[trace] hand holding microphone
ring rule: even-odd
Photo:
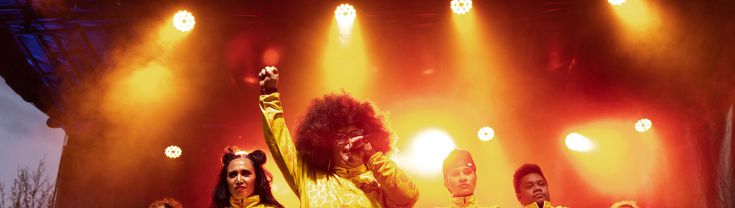
[[[347,140],[347,143],[342,150],[343,153],[364,152],[362,160],[364,164],[368,162],[366,161],[376,153],[372,146],[365,136],[357,136],[351,138]],[[352,154],[343,154],[343,155],[343,157],[347,156],[348,157]],[[349,158],[344,158],[342,158],[346,160]]]

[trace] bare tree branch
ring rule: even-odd
[[[10,202],[12,202],[12,207],[17,208],[43,208],[52,207],[54,198],[53,188],[53,184],[49,182],[47,177],[44,177],[45,169],[45,161],[43,158],[35,170],[31,170],[28,168],[22,168],[18,169],[18,174],[16,179],[14,179],[11,189]],[[0,208],[4,207],[4,201],[0,204]]]

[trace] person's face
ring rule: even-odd
[[[334,165],[346,168],[350,168],[357,167],[363,164],[362,160],[364,156],[364,152],[362,151],[344,152],[344,148],[347,144],[349,139],[359,136],[363,136],[363,130],[356,127],[352,125],[348,125],[350,126],[339,129],[335,132],[335,148],[333,154],[333,159],[336,164]]]
[[[548,191],[547,182],[539,174],[535,173],[530,173],[521,178],[519,185],[519,192],[517,195],[519,202],[523,205],[527,205],[533,202],[539,203],[541,204],[545,201],[550,201],[550,197]]]
[[[227,168],[227,181],[229,190],[232,196],[237,199],[242,199],[252,195],[254,191],[255,185],[256,176],[254,168],[251,161],[246,158],[238,158],[231,161]]]
[[[475,172],[472,168],[464,166],[466,167],[459,167],[449,170],[445,177],[445,186],[450,192],[454,197],[463,197],[468,196],[473,194],[476,186],[476,181],[477,177]]]

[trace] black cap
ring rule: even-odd
[[[459,149],[456,149],[451,152],[448,155],[445,159],[443,165],[443,172],[446,174],[447,171],[454,168],[461,167],[469,167],[473,169],[473,171],[476,171],[476,167],[472,157],[470,153],[468,151]]]

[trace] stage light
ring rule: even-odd
[[[340,26],[351,25],[352,25],[356,17],[356,11],[353,6],[352,6],[348,4],[341,4],[336,8],[335,13],[335,17],[337,21]]]
[[[181,156],[182,152],[181,148],[177,147],[179,146],[172,145],[170,146],[169,146],[165,149],[165,153],[166,157],[173,159],[175,159]]]
[[[617,6],[621,5],[627,1],[625,0],[608,0],[609,3],[613,5]]]
[[[345,91],[350,92],[353,96],[360,97],[369,92],[368,86],[373,76],[373,64],[370,64],[365,42],[363,36],[360,31],[360,26],[356,19],[356,13],[354,8],[347,4],[341,4],[335,11],[335,20],[331,22],[322,56],[322,60],[321,73],[323,82],[322,87],[319,91],[326,91],[330,92],[339,91]],[[344,78],[349,77],[349,79]]]
[[[588,138],[580,134],[576,133],[571,133],[566,137],[565,142],[566,146],[570,149],[574,151],[583,152],[588,152],[594,149],[594,145],[592,141]]]
[[[193,15],[189,12],[185,10],[180,10],[180,11],[176,13],[173,19],[173,24],[176,29],[182,32],[187,32],[193,29],[195,25],[195,19]]]
[[[451,3],[451,7],[452,11],[456,14],[462,15],[467,13],[471,10],[472,6],[472,0],[452,0]]]
[[[666,34],[657,29],[665,19],[654,6],[652,7],[651,3],[643,0],[628,1],[620,0],[609,0],[611,7],[610,7],[626,28],[625,32],[629,33],[632,37],[651,38],[658,39],[659,36]],[[652,34],[656,34],[656,36],[649,36]],[[645,45],[650,45],[653,43],[648,43]],[[646,50],[647,53],[650,50]]]
[[[442,162],[449,153],[457,147],[450,135],[443,131],[438,129],[429,129],[421,132],[414,137],[410,152],[410,165],[416,170],[421,173],[434,174],[441,172]]]
[[[477,135],[480,140],[485,142],[489,141],[493,139],[495,133],[493,129],[489,127],[483,127],[479,129]]]
[[[638,120],[635,124],[635,130],[642,133],[647,131],[651,129],[652,127],[652,121],[646,118],[645,118]]]

